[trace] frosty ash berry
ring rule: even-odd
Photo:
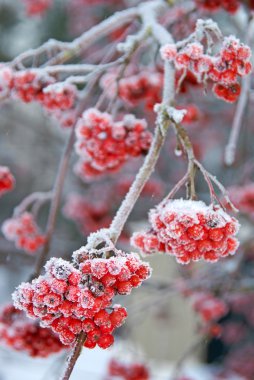
[[[135,233],[132,238],[132,244],[146,253],[163,252],[174,256],[179,263],[186,264],[192,261],[198,261],[202,259],[207,261],[214,262],[223,257],[234,254],[238,247],[238,241],[235,236],[239,228],[239,224],[235,218],[231,217],[218,206],[207,206],[201,201],[197,201],[178,199],[180,200],[168,200],[161,203],[154,209],[150,211],[149,218],[152,228],[150,231],[142,233]]]

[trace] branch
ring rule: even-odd
[[[170,121],[165,108],[173,103],[174,97],[174,68],[170,63],[166,62],[165,64],[164,87],[162,103],[158,110],[156,124],[156,128],[152,144],[143,164],[119,209],[109,229],[110,236],[113,242],[116,243],[127,220],[142,190],[154,169],[156,163],[158,159],[160,151],[166,138],[166,132],[170,125]],[[143,19],[145,28],[150,27],[152,33],[161,44],[172,42],[172,37],[166,30],[157,23],[156,18],[158,10],[165,6],[163,1],[153,1],[144,5],[140,6],[140,12],[143,12],[144,17]],[[61,380],[69,380],[72,372],[80,353],[79,347],[81,347],[85,340],[85,335],[79,335],[70,355],[67,366]],[[78,351],[78,355],[74,354]]]

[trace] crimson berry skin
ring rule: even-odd
[[[220,258],[235,254],[239,244],[235,236],[239,228],[239,224],[236,219],[230,216],[218,206],[206,206],[204,202],[179,199],[180,200],[168,200],[161,203],[154,209],[150,211],[149,218],[152,228],[149,232],[137,233],[132,236],[132,244],[138,248],[147,250],[146,239],[150,239],[151,234],[157,238],[159,242],[163,243],[158,251],[169,254],[175,257],[177,261],[182,264],[187,264],[193,261],[205,260],[211,262],[218,261]]]

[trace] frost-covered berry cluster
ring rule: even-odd
[[[233,102],[237,100],[241,90],[240,84],[238,82],[238,77],[242,77],[249,74],[251,72],[252,66],[250,61],[251,51],[247,45],[241,43],[238,39],[233,36],[224,38],[219,54],[212,56],[204,52],[204,48],[202,44],[198,42],[189,43],[183,48],[178,51],[176,45],[172,44],[164,45],[161,49],[161,54],[163,59],[174,62],[176,69],[179,70],[190,71],[195,75],[199,83],[205,82],[209,79],[213,84],[213,91],[216,96],[228,102]]]
[[[231,187],[228,189],[229,195],[230,193],[230,198],[238,209],[239,209],[239,211],[245,214],[253,220],[254,220],[254,183],[251,182],[245,185]]]
[[[72,85],[67,83],[63,84],[56,84],[55,78],[44,73],[40,71],[32,70],[27,71],[13,72],[12,91],[13,95],[21,99],[22,101],[27,102],[38,101],[44,107],[48,110],[53,110],[57,109],[64,110],[70,109],[74,104],[77,93],[76,87]]]
[[[65,204],[63,212],[66,217],[74,221],[78,226],[82,233],[86,235],[99,229],[108,227],[110,223],[112,218],[110,216],[111,211],[111,207],[110,198],[106,201],[95,196],[95,201],[93,202],[90,197],[86,197],[76,194],[70,194]]]
[[[240,2],[237,0],[195,0],[196,3],[198,7],[202,8],[209,11],[217,11],[221,9],[222,9],[230,13],[235,13],[238,9],[240,5]]]
[[[121,79],[120,78],[117,90],[117,75],[113,73],[109,73],[104,75],[101,80],[101,86],[106,93],[107,93],[108,97],[112,97],[118,90],[118,95],[122,100],[131,105],[134,106],[138,104],[142,101],[144,101],[147,108],[149,109],[153,109],[154,105],[161,101],[161,91],[163,84],[163,75],[162,73],[149,70],[145,70],[141,72]]]
[[[151,230],[147,232],[135,233],[132,238],[132,244],[147,254],[159,252],[167,253],[174,256],[179,263],[186,264],[192,261],[198,261],[202,259],[212,262],[216,262],[219,258],[234,254],[238,246],[238,240],[234,237],[239,228],[239,224],[235,218],[231,217],[218,206],[207,206],[202,201],[180,200],[166,200],[150,211],[149,218],[151,225]]]
[[[123,253],[122,256],[106,259],[88,259],[81,249],[75,253],[74,258],[80,262],[81,257],[84,261],[80,264],[80,269],[75,269],[72,264],[61,259],[52,258],[45,266],[46,273],[30,283],[22,283],[13,294],[14,306],[25,311],[30,318],[39,318],[43,326],[51,327],[59,336],[63,344],[72,344],[78,334],[82,331],[86,333],[85,347],[93,348],[97,345],[104,349],[112,345],[114,341],[113,333],[114,329],[122,325],[127,316],[126,309],[118,305],[111,306],[115,294],[129,294],[132,289],[140,285],[150,274],[150,267],[145,264],[134,254],[127,255]]]
[[[53,333],[51,329],[40,327],[38,321],[33,321],[25,316],[24,312],[13,307],[13,305],[6,305],[0,312],[0,343],[9,347],[17,351],[21,351],[26,353],[32,357],[47,357],[64,349],[65,347],[58,338],[56,334]]]
[[[146,153],[151,145],[152,135],[147,129],[146,121],[137,119],[132,115],[126,115],[120,122],[114,122],[110,114],[101,112],[95,108],[91,108],[84,112],[78,123],[76,133],[77,138],[76,147],[76,153],[80,156],[80,160],[76,166],[76,171],[79,176],[86,179],[93,178],[100,175],[117,171],[125,164],[129,157],[136,157]]]
[[[53,2],[53,0],[22,0],[23,3],[26,9],[26,12],[28,16],[31,16],[40,15],[44,13],[52,6]]]
[[[124,380],[148,380],[150,379],[150,375],[149,370],[144,364],[136,362],[127,363],[119,361],[119,360],[114,358],[109,362],[108,369],[108,374],[112,377],[120,378]]]
[[[224,316],[228,313],[229,309],[226,303],[222,300],[218,298],[214,297],[214,295],[208,292],[196,292],[191,295],[191,301],[193,309],[199,314],[203,321],[207,323],[210,322],[214,322],[218,320]]]
[[[45,237],[40,231],[32,214],[28,212],[23,213],[6,220],[2,226],[2,231],[4,235],[7,240],[15,242],[16,247],[24,250],[28,252],[28,253],[32,253],[36,252],[39,248],[43,246],[45,242]]]
[[[5,166],[0,166],[0,196],[1,196],[7,192],[12,191],[15,185],[15,179],[11,172],[9,168]]]
[[[56,118],[64,126],[72,126],[74,121],[73,107],[77,99],[78,93],[77,89],[74,85],[67,83],[57,83],[56,79],[41,70],[31,69],[23,71],[15,71],[8,67],[4,66],[0,68],[0,91],[1,97],[10,97],[19,99],[25,103],[38,102],[48,113]]]

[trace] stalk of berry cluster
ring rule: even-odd
[[[54,185],[52,193],[53,194],[50,207],[47,224],[46,231],[46,240],[41,253],[38,258],[34,271],[30,278],[31,280],[39,276],[40,273],[50,249],[52,239],[55,228],[57,214],[61,198],[64,183],[74,143],[75,139],[75,123],[72,128],[71,132],[64,151],[62,157],[59,167],[57,176]]]

